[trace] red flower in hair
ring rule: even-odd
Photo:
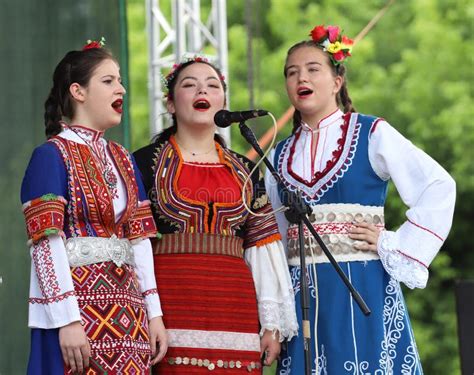
[[[336,61],[340,61],[344,60],[345,56],[343,51],[341,50],[337,52],[333,54],[332,53],[332,58]]]
[[[105,46],[105,38],[103,37],[101,37],[100,41],[97,41],[87,40],[87,44],[81,49],[84,51],[90,49],[99,49]]]
[[[339,27],[335,26],[328,26],[327,29],[329,36],[329,40],[332,44],[333,43],[338,40],[340,30]]]
[[[83,51],[90,49],[102,48],[101,47],[101,46],[98,41],[94,41],[92,42],[87,44],[83,47]]]
[[[317,43],[321,42],[325,39],[327,38],[327,31],[324,26],[325,25],[317,25],[312,31],[311,29],[310,35],[313,41],[317,42]]]

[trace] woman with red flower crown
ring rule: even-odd
[[[162,237],[154,241],[155,271],[169,337],[169,349],[164,360],[152,369],[157,374],[239,374],[262,374],[261,355],[265,353],[264,364],[271,364],[279,354],[281,341],[286,337],[292,337],[297,331],[293,292],[284,250],[264,185],[263,177],[256,173],[250,174],[253,165],[251,161],[227,148],[221,138],[216,135],[215,113],[225,107],[225,81],[218,68],[198,55],[174,67],[166,79],[168,110],[172,117],[173,125],[157,136],[154,142],[134,153],[150,198],[155,219]]]
[[[384,119],[355,112],[347,90],[344,61],[350,54],[353,42],[341,34],[339,27],[319,25],[311,31],[312,40],[299,42],[288,50],[284,71],[288,97],[295,108],[293,134],[278,144],[271,154],[272,161],[289,191],[298,191],[312,210],[309,219],[349,279],[367,303],[372,312],[370,316],[364,316],[317,243],[310,238],[305,240],[305,249],[310,297],[312,373],[336,375],[343,374],[421,374],[422,370],[400,283],[412,288],[425,288],[428,277],[428,267],[443,243],[451,227],[455,198],[455,182],[443,168],[399,133]],[[284,215],[279,213],[276,218],[286,247],[297,307],[300,302],[298,227],[288,223]],[[393,181],[402,199],[409,208],[406,222],[396,231],[384,230],[384,206],[389,178]],[[291,339],[283,350],[279,366],[279,374],[304,374],[303,339],[301,331],[299,337]],[[266,185],[274,209],[279,208],[286,199],[282,187],[277,185],[268,173]],[[297,309],[298,318],[301,323],[301,312]]]
[[[161,307],[153,271],[152,248],[148,237],[155,237],[157,233],[150,208],[140,180],[136,178],[137,168],[131,155],[119,144],[103,139],[104,132],[120,123],[125,90],[122,86],[118,64],[109,52],[102,48],[102,42],[91,42],[81,51],[69,51],[56,67],[53,78],[53,86],[45,103],[45,119],[47,142],[35,149],[24,176],[21,193],[32,260],[29,307],[29,325],[31,329],[31,351],[27,374],[51,375],[79,373],[96,374],[148,373],[150,366],[163,358],[167,348],[167,335],[163,324]],[[71,121],[67,125],[63,119]]]

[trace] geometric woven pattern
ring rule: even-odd
[[[136,274],[131,266],[127,265],[119,267],[112,262],[103,262],[71,269],[76,294],[81,312],[82,322],[91,346],[91,359],[87,374],[141,374],[148,371],[151,353],[148,334],[148,320],[143,299],[139,290]]]

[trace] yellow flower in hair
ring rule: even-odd
[[[341,42],[337,41],[333,42],[335,43],[330,43],[326,48],[326,49],[328,52],[333,54],[336,53],[342,49],[342,45]]]

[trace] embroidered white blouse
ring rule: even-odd
[[[455,182],[447,172],[434,160],[404,137],[386,121],[382,120],[375,123],[372,128],[368,146],[368,157],[374,172],[383,180],[392,180],[402,200],[408,207],[406,214],[407,220],[395,231],[384,230],[380,234],[377,246],[377,250],[384,268],[395,279],[406,284],[410,288],[425,288],[428,278],[428,267],[446,239],[452,224],[455,200]],[[338,110],[319,122],[319,130],[313,131],[308,125],[303,123],[301,133],[296,145],[291,166],[293,172],[309,182],[317,172],[323,170],[337,148],[338,142],[342,135],[343,112]],[[282,206],[273,177],[266,171],[266,185],[274,210]],[[277,213],[277,220],[285,245],[288,223],[283,213]],[[269,156],[273,163],[274,150]]]
[[[61,327],[81,319],[78,303],[75,296],[72,278],[63,239],[57,235],[50,235],[30,247],[31,261],[29,316],[28,326],[32,328],[39,328],[48,329]],[[154,274],[152,247],[149,239],[143,239],[132,243],[132,248],[134,256],[135,268],[141,292],[145,294],[145,303],[149,319],[163,315],[158,294],[154,293],[147,294],[146,291],[157,289]],[[116,176],[120,176],[107,150],[105,138],[97,137],[93,132],[81,131],[81,137],[92,143],[96,152],[104,152]],[[127,201],[127,196],[124,183],[118,177],[117,190],[114,194],[113,202],[116,222],[120,218],[126,207]],[[52,278],[56,279],[60,290],[57,294],[65,298],[48,298],[48,285],[43,285],[42,281]],[[58,136],[78,143],[85,144],[84,140],[71,130],[66,128]],[[43,256],[46,250],[51,256],[53,267],[48,267],[50,273],[47,278],[41,276],[45,269],[42,260],[48,258]],[[103,145],[95,144],[99,142]]]

